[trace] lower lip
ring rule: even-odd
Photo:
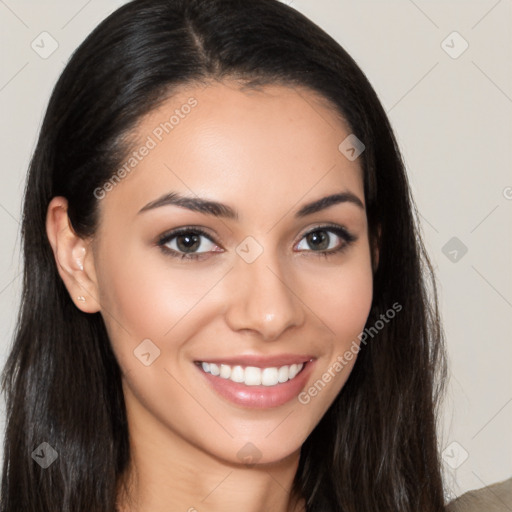
[[[308,361],[298,375],[289,381],[272,386],[265,386],[261,385],[253,386],[247,386],[241,383],[235,383],[229,379],[225,379],[205,372],[197,365],[198,371],[202,374],[217,393],[234,404],[245,407],[262,409],[276,407],[283,405],[297,396],[304,387],[312,371],[314,361]]]

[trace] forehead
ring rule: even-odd
[[[266,85],[256,90],[240,88],[239,84],[225,82],[183,88],[141,119],[133,133],[135,141],[132,149],[118,168],[126,170],[102,202],[101,208],[122,207],[131,217],[149,201],[164,193],[172,191],[204,197],[209,197],[233,204],[242,214],[275,217],[276,211],[297,203],[303,198],[315,198],[322,194],[350,190],[364,201],[362,173],[358,160],[349,161],[338,147],[351,134],[348,126],[328,102],[307,89],[277,85]]]

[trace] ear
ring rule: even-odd
[[[75,305],[82,311],[88,313],[94,313],[100,311],[100,306],[98,298],[98,289],[93,256],[91,248],[91,240],[88,241],[79,237],[74,231],[68,216],[68,202],[66,198],[59,196],[52,199],[47,209],[46,228],[48,238],[53,251],[58,271]]]

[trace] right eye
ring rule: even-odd
[[[166,255],[181,259],[198,259],[210,252],[221,252],[217,250],[212,250],[212,248],[219,247],[206,232],[199,228],[185,227],[163,234],[158,240],[157,244]],[[200,251],[197,249],[204,249]]]

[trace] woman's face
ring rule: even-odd
[[[346,351],[357,352],[358,334],[363,330],[372,301],[372,273],[362,173],[358,159],[348,158],[338,147],[351,134],[337,116],[307,90],[276,86],[242,92],[234,83],[184,89],[142,120],[137,129],[138,140],[117,179],[98,192],[101,224],[92,246],[96,298],[123,374],[123,386],[130,423],[150,436],[164,435],[229,462],[273,462],[297,452],[342,388],[356,360],[344,358]],[[339,193],[338,200],[317,201]],[[182,204],[172,204],[171,195]]]

